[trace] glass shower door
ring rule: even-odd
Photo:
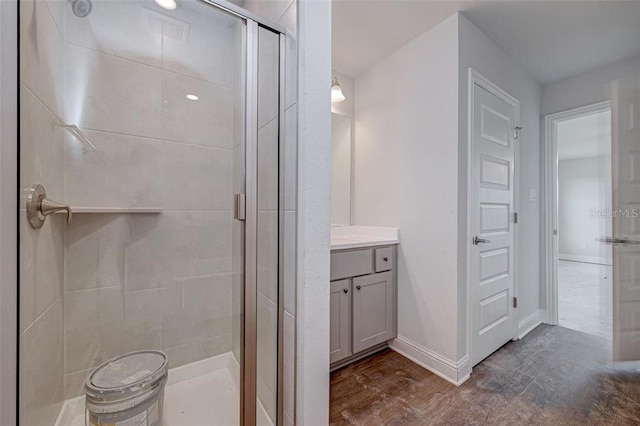
[[[246,21],[200,1],[179,1],[173,9],[158,6],[172,2],[87,0],[73,1],[20,0],[20,185],[23,195],[20,206],[19,355],[19,416],[21,425],[84,425],[84,383],[92,370],[113,357],[137,350],[162,350],[168,358],[170,372],[165,394],[164,425],[240,424],[245,249],[244,223],[234,218],[234,194],[245,191]]]

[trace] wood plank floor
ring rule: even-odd
[[[331,377],[330,408],[330,422],[334,425],[518,425],[528,424],[551,425],[640,425],[640,363],[627,363],[613,367],[610,362],[610,344],[607,340],[558,326],[554,327],[541,325],[520,341],[510,342],[476,367],[468,381],[458,388],[390,350],[386,350],[333,373]]]

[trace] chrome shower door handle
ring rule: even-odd
[[[69,205],[62,204],[49,200],[47,197],[46,191],[43,186],[35,183],[29,191],[27,197],[26,214],[29,222],[32,228],[37,229],[41,228],[43,225],[47,216],[60,211],[66,211],[67,217],[67,224],[71,223],[72,217],[72,211]]]

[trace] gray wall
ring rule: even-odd
[[[630,58],[567,78],[543,87],[541,112],[542,118],[546,115],[574,108],[593,104],[611,99],[611,84],[615,79],[636,80],[640,70],[640,55]]]
[[[541,159],[540,118],[541,88],[537,82],[509,56],[478,29],[474,24],[461,14],[460,23],[460,59],[459,72],[460,84],[459,97],[460,101],[459,139],[460,143],[459,170],[460,193],[459,223],[460,229],[466,230],[467,135],[468,119],[467,101],[468,93],[468,68],[472,67],[520,101],[520,121],[522,128],[518,143],[520,147],[520,180],[517,193],[519,218],[517,229],[517,245],[516,282],[519,301],[518,310],[518,318],[520,322],[541,308],[540,248],[540,215]],[[471,237],[462,232],[459,241],[459,259],[465,259],[467,243]],[[466,313],[466,299],[460,298],[459,312]],[[466,275],[464,281],[459,281],[461,296],[466,288]],[[534,201],[529,200],[529,190],[534,190],[538,198]],[[459,341],[460,356],[465,353],[463,349],[466,345]],[[466,318],[460,317],[461,325],[466,325]],[[466,268],[466,262],[459,262],[460,268]]]
[[[458,323],[457,290],[458,181],[455,171],[458,166],[458,77],[458,18],[453,16],[419,36],[357,77],[355,84],[355,128],[353,215],[355,225],[390,226],[399,228],[401,242],[398,252],[398,337],[455,362],[457,355],[456,340]]]
[[[611,158],[605,156],[588,158],[561,160],[558,165],[558,223],[559,259],[595,263],[612,264],[612,248],[595,240],[611,234],[612,218],[607,216],[599,217],[594,215],[592,210],[605,211],[611,211]]]

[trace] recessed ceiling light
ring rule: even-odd
[[[200,98],[196,95],[192,94],[188,94],[187,93],[186,98],[193,101],[196,101]]]
[[[176,0],[154,0],[157,5],[167,10],[172,10],[176,9],[177,5]]]

